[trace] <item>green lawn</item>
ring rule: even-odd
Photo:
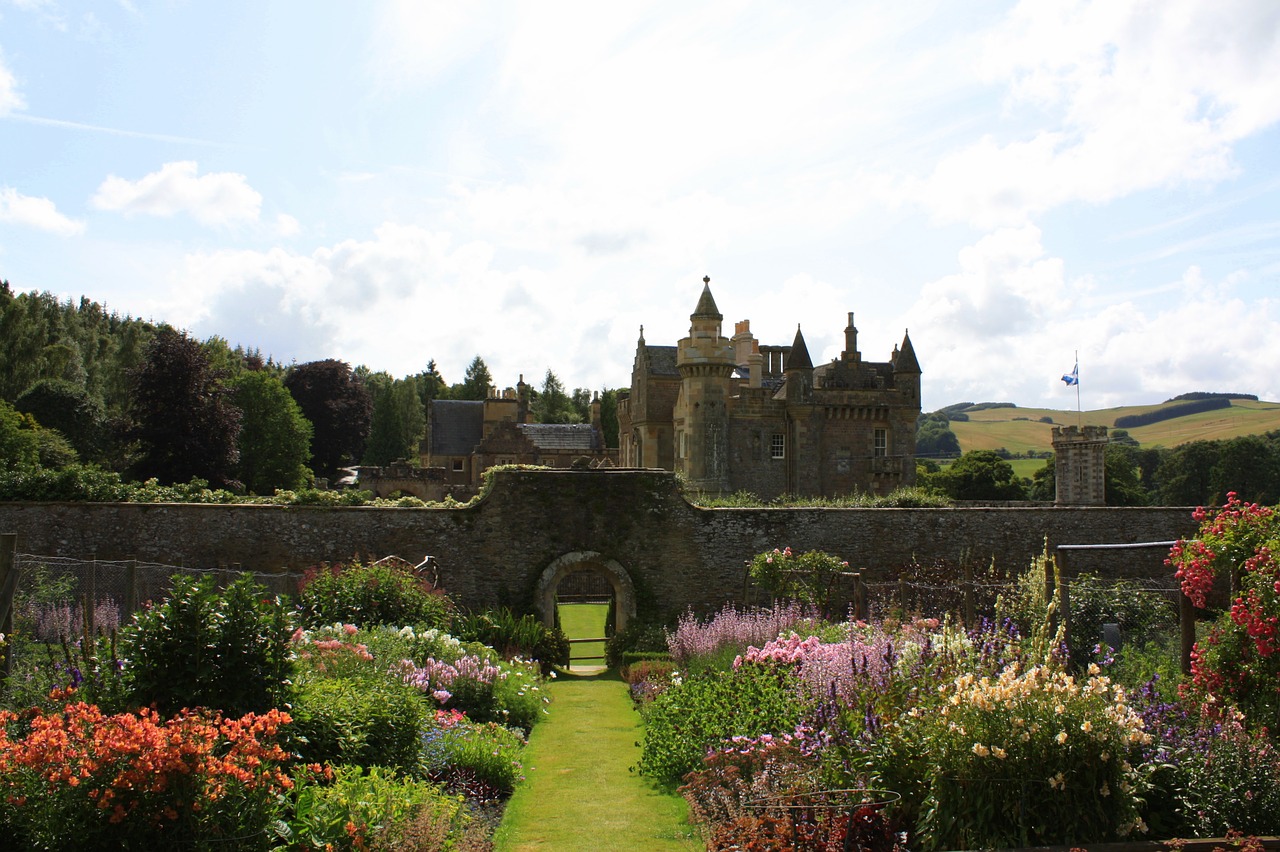
[[[639,758],[642,729],[639,714],[633,709],[627,686],[614,671],[587,676],[562,673],[547,686],[552,699],[548,715],[534,728],[524,758],[526,780],[515,790],[494,839],[496,852],[525,852],[529,850],[554,850],[558,852],[659,852],[663,850],[700,850],[704,847],[687,821],[687,805],[681,797],[661,791],[631,770]]]
[[[605,636],[605,624],[609,606],[601,604],[557,604],[561,627],[569,639],[597,638]],[[605,649],[603,641],[571,645],[571,668],[576,664],[580,666],[603,666]]]

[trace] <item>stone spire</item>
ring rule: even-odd
[[[710,278],[707,276],[703,278],[704,283],[704,287],[694,312],[690,318],[701,318],[714,319],[718,321],[724,320],[718,309],[709,287]]]

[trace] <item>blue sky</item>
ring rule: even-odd
[[[1083,407],[1152,403],[1192,389],[1280,395],[1280,4],[1272,0],[1032,0],[1026,2],[644,3],[240,2],[0,0],[0,275],[16,289],[94,298],[115,310],[255,347],[283,362],[334,357],[404,376],[435,360],[450,383],[480,353],[501,386],[553,369],[569,388],[627,385],[640,325],[649,344],[673,343],[686,332],[706,274],[730,332],[744,318],[763,343],[789,344],[799,322],[816,362],[839,354],[847,312],[854,311],[863,358],[885,361],[908,328],[922,367],[925,410],[967,400],[1074,408],[1076,395],[1059,380],[1079,351]]]

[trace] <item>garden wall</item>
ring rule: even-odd
[[[699,509],[684,501],[672,474],[659,471],[501,471],[490,495],[466,509],[325,508],[239,505],[42,503],[0,503],[0,533],[17,532],[19,552],[114,561],[134,559],[196,567],[239,567],[256,571],[292,569],[359,556],[397,555],[416,563],[428,554],[435,557],[442,586],[466,606],[529,605],[541,573],[560,556],[578,551],[616,562],[630,574],[642,607],[653,605],[660,611],[716,607],[744,596],[744,563],[757,552],[788,545],[797,550],[821,549],[839,554],[872,581],[891,579],[910,559],[968,561],[981,569],[994,559],[999,566],[1019,571],[1048,545],[1163,541],[1191,535],[1197,530],[1189,508],[1121,508],[783,509]],[[1113,576],[1168,576],[1163,549],[1072,552],[1068,565],[1071,574],[1087,570]]]

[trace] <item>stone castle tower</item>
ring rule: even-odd
[[[689,485],[699,491],[719,492],[729,490],[728,450],[728,407],[736,364],[734,342],[722,335],[722,317],[709,288],[709,278],[704,278],[704,289],[692,315],[689,335],[677,343],[676,367],[682,380],[673,413],[673,424],[677,438],[675,470],[684,475]]]
[[[786,493],[805,495],[885,494],[915,482],[915,425],[920,412],[920,367],[908,334],[886,362],[865,362],[857,348],[857,332],[850,312],[845,333],[845,349],[836,360],[815,366],[800,328],[790,346],[760,345],[746,320],[735,323],[733,337],[723,336],[722,318],[706,279],[690,321],[689,333],[674,346],[649,346],[640,328],[629,395],[619,400],[620,463],[625,466],[661,468],[682,473],[691,488],[706,492],[750,491],[766,499]]]
[[[1054,426],[1052,430],[1052,445],[1055,455],[1056,505],[1105,505],[1105,449],[1109,441],[1106,426]]]

